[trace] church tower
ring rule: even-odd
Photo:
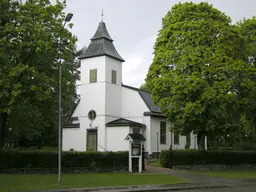
[[[121,115],[121,97],[122,69],[122,63],[124,60],[114,47],[113,40],[108,33],[105,22],[101,21],[98,26],[98,28],[91,40],[90,44],[84,53],[80,56],[81,64],[81,101],[80,99],[81,111],[80,124],[81,134],[84,134],[85,138],[84,142],[85,150],[90,151],[103,151],[107,149],[105,136],[106,130],[105,124],[110,121],[119,118]]]

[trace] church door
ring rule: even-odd
[[[87,130],[87,151],[97,151],[97,130]]]

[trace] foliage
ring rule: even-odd
[[[139,89],[143,90],[144,91],[150,92],[150,89],[146,83],[145,83],[141,85]]]
[[[67,29],[63,28],[63,24],[65,17],[63,10],[66,4],[58,1],[53,6],[49,0],[35,0],[25,1],[22,5],[17,1],[4,0],[0,2],[1,13],[0,28],[1,26],[0,55],[0,64],[1,62],[0,74],[0,150],[4,140],[7,130],[10,126],[17,137],[17,141],[22,145],[26,145],[47,143],[46,138],[48,137],[54,139],[57,132],[56,128],[58,107],[58,71],[61,58],[64,66],[62,72],[63,108],[63,117],[65,118],[72,104],[76,99],[76,90],[75,83],[77,79],[77,75],[73,75],[77,72],[77,66],[74,58],[76,38]],[[68,63],[72,63],[74,65],[65,66]]]
[[[204,136],[214,133],[222,134],[242,129],[248,121],[246,113],[248,107],[251,103],[251,95],[255,95],[255,69],[252,65],[245,62],[245,58],[244,39],[240,32],[239,28],[231,24],[231,19],[223,13],[206,3],[201,3],[197,4],[191,3],[180,3],[173,6],[172,8],[163,19],[162,24],[162,28],[159,32],[154,48],[155,57],[147,75],[146,83],[151,89],[154,102],[159,105],[163,114],[173,123],[174,131],[179,132],[185,135],[191,131],[198,135],[198,143],[200,148],[204,149]]]
[[[165,150],[160,153],[160,162],[163,167],[169,167],[170,164],[185,165],[189,165],[210,164],[224,164],[228,165],[237,164],[241,164],[256,163],[256,151],[207,151],[185,150],[179,150],[175,151],[175,150],[171,151]]]
[[[249,19],[245,19],[237,24],[245,40],[245,61],[250,64],[252,64],[256,69],[256,45],[255,47],[256,41],[256,18],[255,16]],[[256,100],[255,93],[253,92],[249,94],[248,95],[248,96],[250,100],[250,104],[247,108],[246,112],[246,116],[248,120],[246,123],[245,129],[242,131],[244,131],[243,135],[244,134],[250,135],[255,134],[256,128],[256,115],[255,117],[256,109]],[[255,82],[254,80],[254,88],[256,87]]]
[[[68,168],[85,167],[90,168],[119,167],[128,167],[128,152],[62,152],[62,168]],[[34,151],[2,151],[0,154],[0,169],[23,168],[58,168],[58,153],[53,151],[54,152]]]
[[[161,166],[165,167],[169,167],[169,164],[172,158],[171,157],[172,153],[169,152],[171,151],[166,150],[162,150],[160,153],[160,162]]]

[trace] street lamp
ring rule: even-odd
[[[159,130],[156,131],[157,135],[157,159],[159,159],[159,143],[158,138],[159,140],[158,133],[159,135]]]
[[[62,66],[62,61],[60,58],[59,73],[59,107],[58,111],[59,115],[58,130],[58,182],[60,185],[61,181],[61,160],[62,140],[62,129],[61,125],[62,121],[61,115],[62,117],[62,105],[61,107],[62,99],[62,91],[61,87],[62,71],[61,64]],[[61,35],[67,22],[68,22],[72,19],[73,15],[74,14],[69,13],[65,18],[65,21],[62,27],[60,34],[60,38],[61,40]]]

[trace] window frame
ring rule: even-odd
[[[173,141],[174,139],[174,145],[179,145],[180,141],[179,133],[174,133],[173,138],[174,136]]]
[[[160,144],[164,144],[162,145],[166,144],[167,140],[166,142],[167,138],[167,135],[166,122],[162,121],[160,123]]]
[[[111,73],[111,83],[113,84],[117,84],[117,71],[116,70],[112,70]],[[114,79],[114,77],[115,77],[115,78]]]
[[[89,71],[89,83],[96,83],[97,82],[97,69],[90,69],[90,71]],[[92,75],[94,74],[95,75],[95,78],[93,79],[93,76]],[[93,73],[94,72],[94,73]]]
[[[137,127],[132,127],[132,133],[137,133],[141,134],[141,129]],[[138,131],[139,129],[139,132],[133,131],[136,130]]]

